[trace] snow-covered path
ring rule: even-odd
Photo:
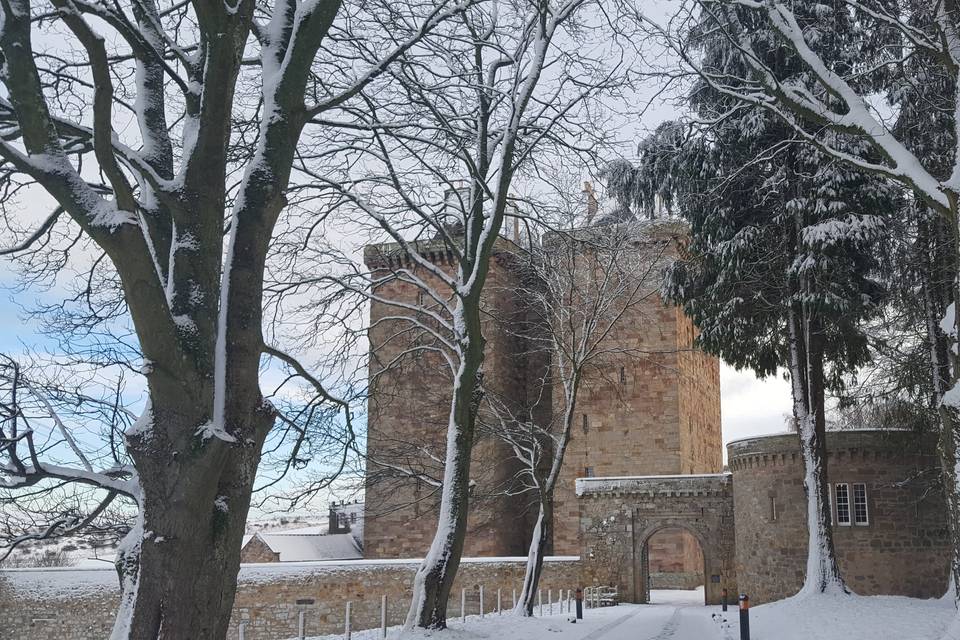
[[[456,619],[450,621],[450,628],[441,632],[423,631],[403,636],[404,640],[427,638],[434,640],[718,640],[723,638],[721,627],[711,619],[711,614],[720,612],[720,607],[703,607],[703,591],[687,592],[654,592],[652,605],[631,605],[585,610],[583,620],[573,623],[571,615],[565,614],[526,619],[508,615],[489,614],[482,620],[477,616],[469,616],[465,624]],[[352,640],[380,640],[379,630],[354,632]],[[343,636],[337,635],[313,640],[340,640]],[[387,635],[390,640],[398,638],[398,628]]]
[[[619,607],[625,614],[619,623],[600,630],[594,635],[587,636],[582,640],[709,640],[722,638],[720,625],[712,619],[712,614],[720,614],[720,607],[704,607],[703,602],[703,589],[691,591],[652,591],[650,605],[624,605]]]

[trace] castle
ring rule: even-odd
[[[580,554],[579,509],[574,482],[581,477],[719,473],[721,468],[719,360],[692,347],[696,328],[678,307],[665,305],[653,290],[659,283],[659,273],[650,279],[651,294],[625,314],[607,340],[627,354],[621,360],[604,362],[603,371],[588,371],[578,398],[576,426],[567,451],[555,498],[551,554]],[[430,545],[436,523],[435,512],[449,402],[450,379],[440,356],[428,352],[404,353],[416,339],[388,300],[424,305],[424,293],[407,281],[393,280],[378,288],[370,309],[370,390],[365,497],[364,557],[369,558],[420,557]],[[485,385],[519,406],[541,403],[539,416],[545,424],[560,407],[541,386],[551,358],[532,352],[526,340],[505,329],[520,321],[525,308],[517,292],[526,275],[513,241],[500,237],[492,259],[485,294],[487,354],[483,365]],[[533,496],[508,489],[518,470],[508,446],[492,437],[477,438],[472,463],[475,481],[465,551],[468,556],[525,556],[536,508]],[[634,223],[636,250],[666,261],[682,247],[686,229],[674,221]],[[659,556],[675,572],[693,574],[701,561],[698,546],[689,534],[678,530],[658,538]],[[372,273],[382,275],[410,264],[396,244],[367,246],[364,260]],[[423,242],[418,249],[436,263],[450,269],[456,265],[441,243]]]
[[[703,584],[706,603],[719,603],[723,592],[748,591],[756,604],[794,595],[803,583],[806,560],[806,514],[802,458],[796,433],[750,438],[728,444],[729,471],[723,471],[718,360],[694,348],[695,327],[679,308],[664,304],[651,281],[650,295],[627,313],[607,339],[625,353],[643,352],[645,356],[605,362],[587,375],[579,395],[575,427],[556,492],[549,555],[579,557],[580,583],[614,585],[626,601],[647,602],[651,586],[689,588]],[[370,389],[365,490],[364,558],[421,558],[434,536],[449,402],[450,376],[435,351],[411,349],[411,345],[429,345],[429,338],[409,331],[392,302],[423,307],[424,294],[407,280],[386,278],[370,308]],[[852,590],[863,595],[892,594],[927,598],[941,595],[946,585],[950,545],[934,438],[909,432],[865,429],[827,434],[827,473],[838,563]],[[497,239],[484,299],[487,354],[483,367],[485,388],[519,406],[533,406],[544,424],[560,409],[557,389],[542,388],[553,359],[535,350],[511,326],[524,322],[526,308],[519,297],[528,274],[511,239]],[[535,497],[515,487],[519,467],[508,445],[483,432],[475,440],[471,475],[473,485],[464,556],[525,556],[536,511]],[[686,228],[668,220],[637,223],[633,245],[642,256],[665,261],[678,255],[685,243]],[[375,275],[414,267],[397,244],[368,245],[364,261]],[[456,267],[452,255],[436,240],[418,243],[419,252],[447,270]]]

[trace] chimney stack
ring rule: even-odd
[[[589,180],[584,182],[583,192],[586,196],[586,214],[588,223],[591,223],[598,211],[598,203],[593,188],[592,184]]]

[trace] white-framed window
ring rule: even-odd
[[[851,526],[851,514],[849,488],[848,483],[838,483],[834,485],[834,490],[836,509],[836,523],[841,526]]]
[[[866,484],[862,483],[853,483],[853,521],[856,526],[865,526],[869,525],[869,510],[867,502],[867,493]]]

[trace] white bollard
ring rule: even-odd
[[[465,588],[461,590],[461,620],[465,623],[466,611],[466,592]]]
[[[346,604],[345,617],[344,636],[345,640],[350,640],[352,635],[351,624],[351,614],[352,602],[348,600]]]
[[[387,633],[387,596],[382,594],[381,601],[381,625],[382,637],[386,639]]]
[[[541,617],[543,616],[542,589],[538,589],[538,616]]]
[[[501,602],[501,590],[499,587],[497,590],[497,609],[498,615],[502,615]]]
[[[246,623],[241,623],[239,624],[238,631],[238,640],[245,640],[245,633]]]
[[[479,604],[480,618],[483,619],[484,617],[484,589],[483,585],[479,585]]]
[[[300,610],[298,618],[298,640],[304,640],[305,636],[305,612]]]

